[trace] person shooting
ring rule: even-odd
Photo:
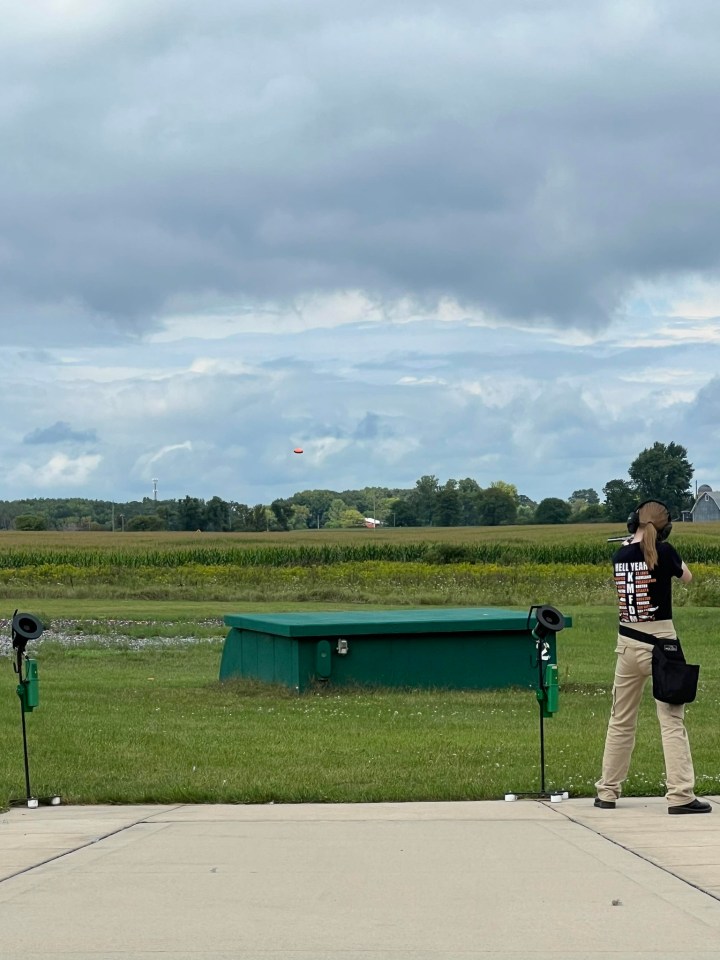
[[[597,794],[593,805],[602,809],[614,809],[628,772],[634,746],[639,708],[646,683],[653,673],[654,647],[660,645],[673,651],[677,661],[684,663],[680,642],[672,620],[672,582],[675,577],[686,584],[692,580],[692,574],[675,549],[666,542],[673,527],[668,507],[659,500],[649,500],[640,504],[627,520],[629,535],[612,558],[618,602],[619,620],[612,705],[603,756],[601,777],[596,783]],[[666,772],[666,795],[669,815],[711,813],[711,804],[695,797],[695,777],[689,742],[684,721],[685,703],[669,703],[659,699],[655,690],[656,710],[660,727]]]

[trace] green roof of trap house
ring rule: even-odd
[[[295,612],[268,614],[229,614],[224,617],[224,624],[230,627],[289,637],[346,635],[423,633],[513,631],[527,629],[528,612],[495,608],[447,608],[399,609],[380,611],[347,611]],[[565,626],[572,626],[571,618],[564,615]],[[530,628],[535,627],[534,613],[530,621]]]

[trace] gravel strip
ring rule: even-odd
[[[111,649],[116,648],[135,650],[159,649],[171,647],[184,647],[197,644],[219,644],[223,642],[224,636],[199,637],[191,635],[183,636],[166,636],[158,635],[142,638],[131,636],[123,632],[123,627],[145,624],[152,625],[156,630],[160,625],[155,621],[111,620],[94,621],[104,628],[110,628],[119,632],[79,632],[77,624],[89,622],[85,620],[65,620],[55,619],[50,627],[44,631],[41,637],[28,643],[27,652],[34,652],[46,645],[60,646],[69,649],[87,647]],[[14,658],[11,633],[11,620],[0,618],[0,657]],[[217,619],[198,621],[201,626],[222,628],[222,621]]]

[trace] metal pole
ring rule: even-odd
[[[29,802],[32,797],[31,791],[29,767],[29,763],[26,728],[25,714],[22,701],[20,702],[23,743],[24,763],[26,790],[26,798]]]
[[[544,697],[539,697],[540,747],[541,794],[545,794],[545,754],[544,731]],[[540,691],[544,692],[545,688],[543,667],[544,663],[542,654],[544,645],[542,641],[538,641],[537,645],[538,667],[538,682]]]
[[[541,792],[543,795],[546,791],[545,786],[545,756],[544,733],[543,702],[540,702],[540,755],[541,777]]]
[[[21,696],[20,701],[21,721],[23,744],[24,765],[26,789],[26,799],[30,802],[31,796],[31,790],[29,768],[29,762],[24,702]],[[19,647],[17,653],[17,672],[19,684],[23,684],[23,655]]]

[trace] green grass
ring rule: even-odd
[[[327,802],[478,799],[500,798],[506,791],[529,792],[539,790],[538,710],[533,691],[396,691],[320,688],[302,697],[252,682],[217,682],[222,641],[211,639],[185,647],[157,643],[137,650],[124,640],[107,649],[92,642],[73,649],[45,643],[38,650],[41,686],[41,707],[27,717],[32,782],[35,794],[60,793],[65,801],[77,803],[183,802]],[[609,708],[614,654],[614,608],[578,606],[563,608],[575,625],[558,637],[561,690],[559,714],[545,721],[547,787],[569,790],[573,796],[592,795],[599,769]],[[720,765],[716,745],[720,679],[714,636],[718,610],[682,607],[675,619],[689,659],[702,664],[699,699],[687,711],[699,793],[720,793]],[[0,806],[24,792],[19,706],[10,659],[0,656]],[[662,794],[663,762],[653,702],[648,692],[642,708],[638,741],[626,793],[638,795]],[[153,620],[214,616],[211,604],[167,605],[96,601],[82,610],[86,620],[107,615]],[[47,615],[59,618],[71,612],[65,601],[48,601]]]
[[[8,620],[16,608],[34,612],[51,628],[37,648],[41,683],[41,707],[27,717],[32,780],[36,794],[58,792],[69,802],[216,802],[482,799],[539,789],[538,709],[532,690],[506,690],[490,692],[318,689],[303,697],[249,682],[218,683],[224,613],[419,605],[527,607],[532,603],[552,603],[573,617],[574,626],[559,636],[561,711],[546,722],[547,786],[591,796],[599,769],[610,702],[616,617],[606,537],[623,533],[619,525],[335,531],[242,535],[174,534],[0,534],[0,613]],[[694,569],[693,584],[675,586],[676,623],[690,659],[702,663],[699,699],[687,711],[699,793],[720,793],[720,762],[715,745],[720,683],[714,637],[720,587],[720,525],[706,523],[673,534],[673,540]],[[0,806],[24,792],[19,710],[6,623],[0,654]],[[663,762],[653,703],[648,693],[642,708],[638,743],[626,792],[639,795],[662,794]],[[63,643],[52,643],[54,631],[65,636]]]

